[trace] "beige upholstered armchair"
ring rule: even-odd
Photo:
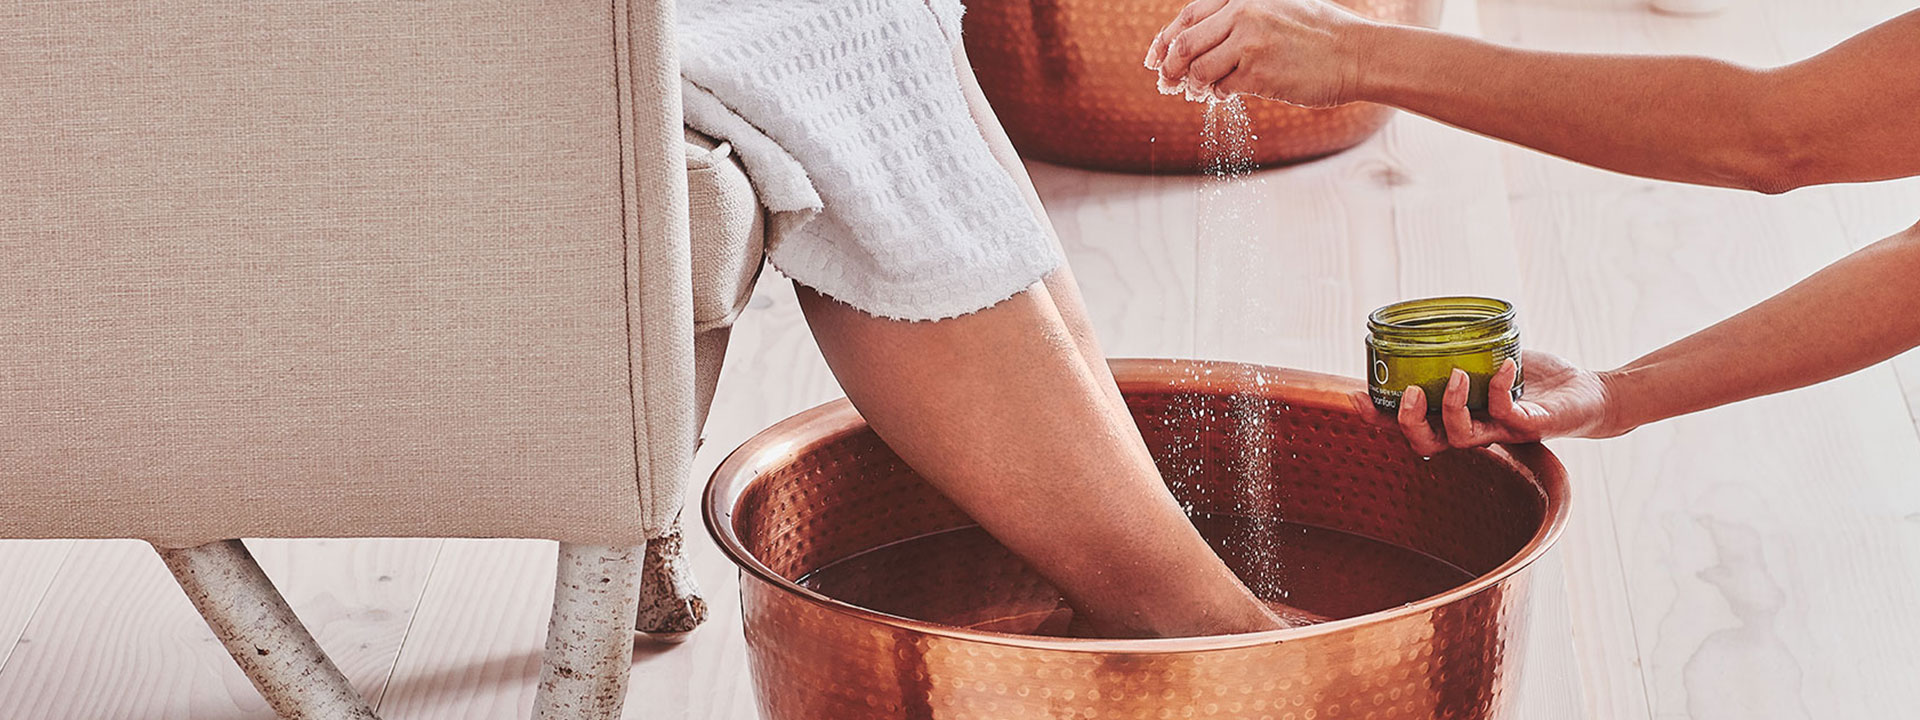
[[[757,206],[726,150],[684,139],[668,2],[484,0],[370,3],[179,0],[115,3],[32,0],[8,6],[0,23],[0,538],[142,538],[152,543],[237,661],[282,717],[372,717],[235,538],[385,536],[550,538],[563,544],[537,716],[611,718],[619,713],[635,631],[686,632],[703,611],[678,563],[677,520],[690,462],[731,319],[759,269]],[[689,179],[698,232],[689,235]]]

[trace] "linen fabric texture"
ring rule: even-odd
[[[714,225],[757,232],[758,211],[725,194],[746,187],[731,160],[685,144],[679,123],[678,88],[666,11],[607,2],[241,3],[183,0],[130,4],[24,1],[10,4],[0,25],[0,325],[0,537],[135,537],[178,548],[231,537],[429,536],[542,538],[627,547],[665,529],[679,512],[704,388],[695,389],[693,254],[687,236],[689,163],[697,159]],[[713,363],[758,261],[713,251],[705,269],[703,362]]]

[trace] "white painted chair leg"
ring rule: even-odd
[[[279,716],[288,720],[378,720],[374,711],[367,705],[315,641],[239,540],[228,540],[185,549],[156,549],[183,589],[237,663]]]
[[[615,548],[561,543],[554,604],[541,676],[534,707],[535,720],[619,720],[633,657],[633,635],[639,592],[640,560],[645,547]]]
[[[649,541],[642,570],[641,596],[636,630],[649,639],[659,642],[681,642],[708,617],[708,606],[701,596],[685,552],[680,526],[677,521],[666,534]]]

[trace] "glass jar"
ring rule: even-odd
[[[1468,409],[1485,410],[1491,377],[1505,359],[1520,360],[1520,345],[1513,304],[1502,300],[1480,297],[1441,297],[1405,301],[1383,307],[1370,314],[1368,324],[1369,394],[1376,408],[1397,412],[1403,391],[1411,385],[1423,387],[1429,413],[1439,413],[1442,396],[1453,368],[1465,370],[1471,379]],[[1516,400],[1522,395],[1522,375],[1516,377],[1512,392]]]

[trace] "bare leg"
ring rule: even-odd
[[[1003,543],[1054,582],[1098,633],[1116,636],[1182,636],[1272,629],[1282,624],[1217,558],[1167,491],[1131,419],[1109,399],[1113,382],[1095,375],[1044,284],[1035,284],[1027,292],[973,315],[937,322],[908,323],[876,318],[802,287],[800,302],[830,367],[863,415],[898,454]]]
[[[962,44],[954,44],[953,59],[958,77],[977,127],[999,163],[1020,188],[1031,209],[1058,248],[1060,243],[1040,198],[1022,162],[978,84]],[[1084,302],[1070,269],[1064,266],[1043,280],[1081,355],[1106,392],[1108,400],[1123,410],[1125,406],[1088,317]]]
[[[999,539],[1057,585],[1098,633],[1112,635],[1191,635],[1271,629],[1282,624],[1215,556],[1168,493],[1114,383],[1069,269],[1063,268],[1022,294],[977,314],[935,323],[901,323],[875,318],[802,288],[802,305],[829,364],[863,415],[899,454]],[[979,89],[961,47],[955,45],[955,66],[979,128],[1005,169],[1021,187],[1036,215],[1046,226],[1044,210],[1023,167]]]

